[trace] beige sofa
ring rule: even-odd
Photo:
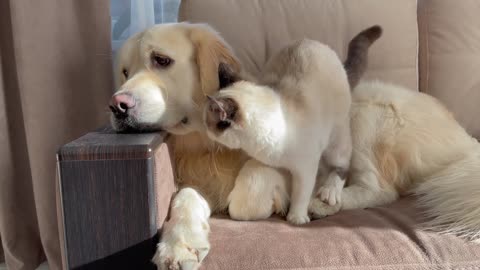
[[[206,22],[216,28],[233,48],[247,70],[255,74],[272,53],[294,39],[306,37],[319,40],[331,46],[344,59],[348,42],[359,31],[376,23],[384,27],[384,36],[371,48],[370,63],[365,79],[378,79],[406,86],[415,91],[422,91],[435,96],[444,102],[470,133],[480,137],[480,122],[476,119],[480,111],[480,77],[476,74],[480,67],[480,5],[478,0],[277,0],[184,0],[180,7],[179,21]],[[95,269],[135,269],[154,267],[148,262],[155,249],[157,227],[161,227],[167,214],[173,179],[171,169],[168,165],[168,151],[159,135],[119,135],[99,130],[61,148],[59,155],[63,215],[59,226],[64,227],[63,254],[65,267],[83,267]],[[415,269],[480,269],[480,245],[465,242],[454,236],[448,236],[422,230],[417,226],[422,220],[421,209],[415,208],[415,198],[404,198],[392,204],[370,209],[345,211],[300,227],[290,226],[283,218],[273,217],[267,220],[246,222],[234,221],[225,216],[211,217],[211,250],[202,265],[202,269]],[[160,181],[161,187],[156,195],[151,189],[152,181]],[[112,179],[112,184],[104,179]]]
[[[480,2],[476,0],[453,1],[449,0],[336,0],[245,0],[239,1],[213,0],[189,1],[182,2],[179,19],[194,22],[206,22],[216,28],[233,48],[247,70],[255,74],[271,54],[294,39],[306,37],[319,40],[332,46],[343,59],[349,39],[362,29],[374,24],[380,24],[384,29],[384,36],[371,48],[369,68],[366,79],[377,79],[407,86],[414,91],[422,91],[435,96],[445,103],[467,130],[478,137],[480,133],[480,122],[477,118],[480,111]],[[342,212],[336,215],[312,222],[306,227],[294,228],[280,218],[251,222],[239,222],[220,217],[212,218],[211,251],[204,262],[203,269],[418,269],[480,269],[480,246],[468,244],[452,236],[443,236],[415,228],[421,219],[420,210],[415,209],[414,198],[407,198],[393,204],[377,208]]]

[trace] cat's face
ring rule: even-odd
[[[207,101],[204,108],[203,117],[204,123],[207,129],[207,134],[209,138],[222,144],[232,149],[236,149],[241,148],[241,141],[239,136],[242,131],[242,110],[241,105],[242,87],[237,87],[236,82],[240,81],[240,77],[236,74],[230,66],[221,62],[218,68],[219,90],[214,96],[207,96]]]
[[[235,98],[221,95],[223,93],[218,93],[217,95],[211,96],[207,96],[208,100],[204,109],[204,123],[207,129],[207,134],[209,138],[218,142],[232,149],[236,149],[241,148],[241,142],[240,138],[243,131],[242,120],[243,119],[241,105]]]

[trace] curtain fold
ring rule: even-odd
[[[110,17],[108,0],[47,0],[39,1],[17,0],[1,0],[0,5],[0,236],[7,269],[34,269],[46,258],[51,269],[61,269],[61,260],[56,205],[55,174],[55,153],[59,146],[107,122],[107,103],[112,92]]]
[[[1,237],[0,239],[0,263],[3,263],[5,261],[4,258],[3,248],[1,244],[2,240],[1,242]]]

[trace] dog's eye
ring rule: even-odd
[[[125,79],[127,79],[129,74],[128,75],[128,70],[124,68],[122,71],[123,76],[124,74]]]
[[[173,59],[170,58],[166,56],[156,54],[152,54],[152,63],[155,67],[160,68],[165,68],[169,66],[173,63]]]
[[[221,121],[217,123],[217,129],[221,130],[222,131],[230,127],[231,125],[232,124],[228,121]]]

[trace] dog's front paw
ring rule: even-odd
[[[340,211],[341,207],[341,203],[336,203],[335,205],[331,205],[324,202],[324,201],[317,197],[314,197],[310,203],[309,207],[309,211],[312,215],[313,218],[322,218],[326,216],[332,215]]]
[[[158,244],[157,248],[156,253],[152,260],[157,266],[157,269],[162,270],[194,270],[199,268],[200,264],[205,257],[208,253],[209,249],[208,243],[206,243],[202,246],[194,246],[189,243],[178,241],[168,242],[170,241],[163,241]]]
[[[152,261],[157,265],[157,269],[162,270],[191,270],[198,269],[201,263],[208,253],[210,248],[210,245],[208,241],[209,226],[207,222],[193,222],[189,219],[185,220],[179,219],[181,220],[171,220],[165,224],[161,242],[157,245],[157,249]]]
[[[287,221],[293,224],[298,225],[304,224],[310,222],[310,216],[309,218],[308,214],[302,214],[293,212],[289,212],[287,216]]]

